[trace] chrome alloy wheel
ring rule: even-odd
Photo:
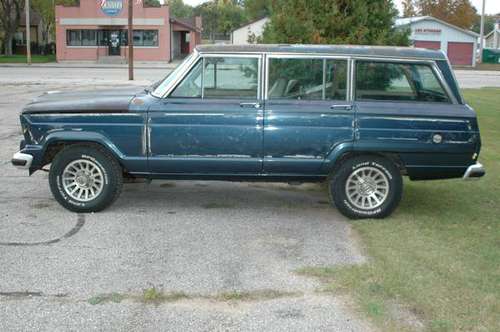
[[[62,175],[62,181],[65,192],[73,199],[82,202],[87,202],[93,200],[101,194],[104,186],[104,177],[101,169],[95,162],[85,159],[78,159],[68,164],[65,168]]]
[[[368,167],[363,167],[356,170],[349,176],[346,182],[345,189],[346,195],[350,203],[359,209],[366,210],[370,210],[378,207],[384,203],[388,196],[389,192],[389,181],[386,175],[380,170],[378,168],[367,166]]]

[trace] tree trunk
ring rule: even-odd
[[[6,32],[5,37],[4,43],[5,49],[5,55],[9,56],[13,55],[12,43],[13,41],[13,34],[9,32]]]

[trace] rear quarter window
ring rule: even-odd
[[[430,65],[426,64],[367,61],[357,60],[356,65],[355,92],[356,100],[367,100],[424,102],[450,103],[450,99]]]

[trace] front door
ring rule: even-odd
[[[196,63],[168,97],[160,100],[149,109],[149,137],[150,141],[149,166],[151,172],[157,174],[194,174],[247,175],[258,174],[262,169],[262,104],[259,91],[260,67],[261,59],[260,55],[241,57],[227,57],[205,56]]]
[[[348,63],[347,59],[337,58],[270,56],[267,63],[268,68],[267,99],[265,107],[264,128],[264,173],[278,175],[318,175],[322,165],[332,150],[342,142],[353,142],[353,128],[354,112],[348,97]]]
[[[114,31],[110,31],[109,46],[109,55],[112,56],[119,56],[120,54],[121,46],[120,35],[120,31],[116,30],[112,30]]]

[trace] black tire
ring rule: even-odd
[[[350,219],[373,218],[383,218],[389,216],[398,205],[402,197],[402,179],[399,168],[391,161],[385,158],[367,155],[355,157],[347,160],[338,167],[335,173],[329,179],[329,193],[332,202],[341,213]],[[363,171],[376,173],[383,186],[384,184],[384,176],[388,189],[386,193],[384,188],[381,196],[375,196],[381,203],[375,202],[375,198],[370,198],[370,202],[375,206],[371,209],[365,201],[356,201],[356,196],[349,198],[347,192],[348,190],[352,196],[355,189],[346,187],[348,180],[350,185],[356,174],[362,174]],[[359,205],[366,205],[366,207],[360,207]],[[353,178],[349,180],[352,174]]]
[[[101,146],[92,144],[77,144],[73,145],[69,145],[57,154],[51,164],[49,175],[49,182],[51,191],[54,197],[62,206],[71,211],[84,213],[101,211],[113,203],[119,196],[121,192],[123,184],[122,168],[113,156]],[[79,160],[92,162],[101,172],[103,185],[99,194],[94,198],[88,201],[79,201],[71,197],[68,192],[64,188],[62,176],[65,169],[70,163]]]

